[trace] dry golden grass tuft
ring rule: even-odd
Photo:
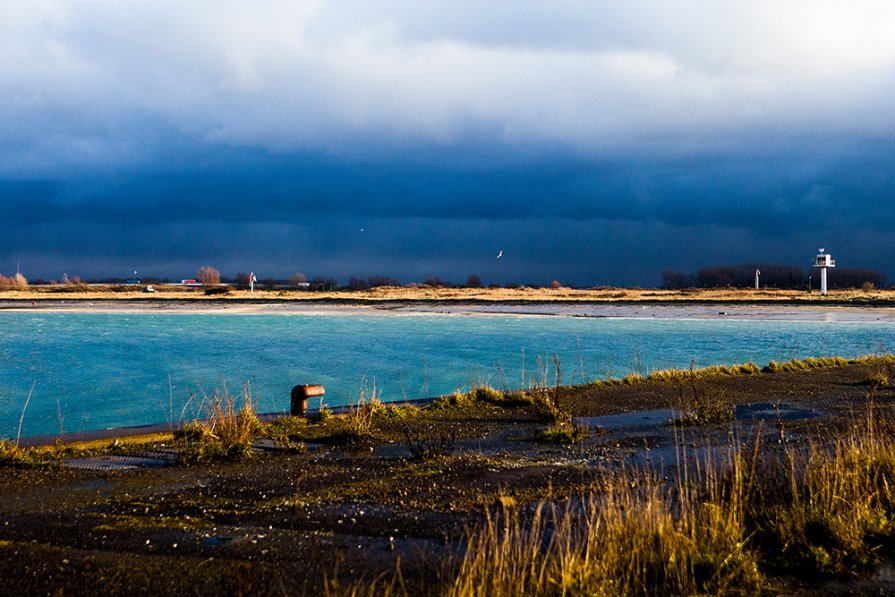
[[[185,462],[195,462],[225,460],[235,460],[251,456],[253,443],[259,436],[263,428],[256,414],[255,402],[247,385],[243,389],[243,399],[241,407],[237,405],[237,400],[225,389],[221,392],[215,391],[211,397],[204,397],[200,406],[200,416],[175,433],[175,438],[182,443],[181,460]]]
[[[688,457],[682,437],[677,479],[668,483],[647,470],[606,471],[605,490],[560,504],[544,501],[528,516],[517,506],[488,514],[485,524],[471,531],[467,552],[451,570],[449,594],[458,597],[485,595],[636,595],[753,594],[767,587],[767,574],[785,574],[807,579],[851,577],[870,572],[895,545],[895,439],[892,421],[876,421],[871,411],[866,420],[854,423],[840,439],[814,442],[807,448],[784,447],[767,449],[757,435],[751,448],[738,443],[707,450],[701,462]]]

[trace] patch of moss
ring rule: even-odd
[[[209,522],[196,518],[177,516],[166,516],[162,515],[156,516],[114,515],[92,515],[103,519],[103,521],[93,526],[93,531],[123,531],[164,529],[188,531],[207,527]]]
[[[383,407],[383,409],[377,414],[386,419],[404,419],[418,416],[419,414],[423,412],[421,408],[412,404],[404,404],[392,405],[390,404]]]
[[[322,424],[327,422],[334,416],[331,408],[321,402],[320,406],[318,411],[308,417],[308,421],[314,423]]]
[[[576,443],[584,440],[588,438],[590,434],[589,428],[585,426],[569,424],[551,426],[535,435],[534,441],[551,444],[562,445],[567,445]]]
[[[425,407],[427,411],[433,411],[437,412],[457,408],[463,408],[469,406],[474,402],[469,394],[464,394],[458,391],[452,394],[439,397]]]
[[[315,441],[329,445],[344,448],[348,450],[358,450],[371,447],[377,443],[376,437],[373,433],[357,431],[345,426],[328,434],[317,437]]]

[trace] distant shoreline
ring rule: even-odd
[[[831,290],[828,296],[821,296],[819,291],[763,289],[684,289],[676,290],[602,287],[589,289],[549,288],[437,288],[425,286],[409,287],[380,287],[363,291],[315,291],[290,289],[256,290],[252,292],[225,287],[225,294],[206,295],[202,288],[171,285],[154,285],[155,292],[147,293],[142,285],[120,286],[91,286],[81,287],[56,285],[52,286],[33,286],[21,291],[0,291],[0,307],[35,306],[62,303],[88,303],[100,301],[119,304],[163,304],[168,303],[230,305],[266,303],[275,304],[373,305],[390,306],[404,303],[419,304],[445,303],[456,304],[529,304],[533,303],[566,304],[590,303],[597,304],[733,304],[797,306],[801,305],[878,306],[895,306],[895,290]]]
[[[353,297],[262,298],[258,297],[207,298],[203,296],[168,298],[142,296],[110,299],[106,297],[46,297],[16,300],[0,297],[0,312],[91,313],[142,313],[265,315],[395,315],[548,316],[597,318],[674,319],[733,319],[786,321],[895,322],[895,301],[878,299],[871,302],[832,297],[814,301],[756,299],[748,296],[733,299],[728,292],[724,298],[646,300],[638,298],[606,300],[579,298],[574,299],[514,298],[485,299],[459,296],[421,299]]]

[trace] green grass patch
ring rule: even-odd
[[[486,404],[506,408],[514,408],[527,406],[531,404],[532,400],[530,396],[523,392],[502,392],[489,386],[480,386],[467,393],[457,391],[452,394],[438,397],[424,409],[433,412],[471,407],[478,404]]]
[[[694,385],[689,385],[689,393],[682,385],[680,389],[681,403],[682,410],[687,413],[681,423],[688,425],[707,425],[733,421],[735,417],[734,405],[727,399],[723,390],[716,388],[699,388]]]
[[[590,434],[590,429],[586,426],[570,424],[553,425],[535,435],[534,441],[542,443],[561,445],[571,445],[582,441],[588,438]]]
[[[265,425],[259,435],[270,438],[278,449],[291,453],[297,453],[305,451],[303,440],[308,427],[308,422],[305,417],[282,417]]]
[[[406,419],[419,416],[421,412],[423,412],[421,408],[412,404],[387,404],[378,415],[385,419]]]
[[[516,392],[502,392],[486,385],[474,389],[470,395],[472,400],[506,408],[512,408],[526,406],[530,404],[531,400],[527,394]]]
[[[308,421],[315,423],[321,424],[325,423],[330,420],[334,416],[331,408],[330,408],[321,401],[319,408],[314,414],[308,417]]]
[[[469,394],[465,394],[457,391],[452,394],[448,395],[439,396],[424,408],[428,411],[435,412],[470,407],[474,402]]]

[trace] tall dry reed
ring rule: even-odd
[[[606,471],[604,491],[562,503],[542,502],[531,512],[516,508],[489,513],[485,524],[471,533],[465,557],[454,569],[448,595],[633,595],[750,594],[764,587],[767,575],[785,574],[808,579],[855,576],[874,570],[882,551],[895,549],[895,426],[889,419],[875,417],[872,409],[865,420],[855,422],[833,436],[820,436],[796,446],[771,444],[760,430],[749,448],[735,442],[724,448],[707,446],[701,458],[685,453],[687,443],[681,435],[676,476],[670,481],[648,470]]]
[[[250,456],[252,452],[252,444],[261,432],[262,426],[256,414],[255,400],[252,395],[250,387],[246,383],[243,387],[241,405],[237,405],[237,400],[225,388],[222,392],[215,391],[211,397],[205,396],[199,406],[200,415],[197,419],[185,425],[177,435],[184,443],[183,460],[193,462],[212,460],[232,460]]]

